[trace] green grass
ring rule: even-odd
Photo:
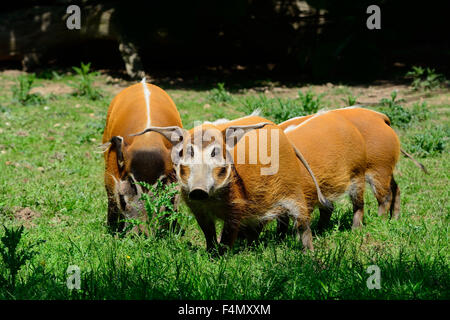
[[[22,75],[17,78],[17,85],[12,87],[12,94],[13,96],[11,100],[22,105],[33,104],[40,104],[45,103],[45,99],[38,94],[31,94],[30,92],[33,87],[33,84],[35,80],[35,74],[31,74],[27,75]]]
[[[402,212],[399,222],[377,217],[377,204],[371,192],[366,192],[365,226],[359,231],[351,231],[351,205],[346,197],[337,202],[331,225],[325,232],[314,236],[315,252],[304,253],[294,234],[281,241],[275,237],[275,224],[270,224],[262,234],[258,245],[249,248],[238,243],[232,252],[223,257],[213,259],[206,253],[203,234],[186,207],[182,206],[184,235],[145,238],[134,236],[119,237],[108,234],[106,224],[106,195],[103,184],[103,158],[96,148],[100,142],[108,106],[113,96],[108,85],[103,85],[103,95],[92,100],[85,96],[61,94],[46,99],[44,104],[22,104],[14,101],[10,87],[16,77],[0,75],[0,166],[0,223],[10,228],[21,223],[13,217],[18,208],[28,208],[39,214],[27,227],[19,244],[22,253],[33,246],[34,254],[28,256],[18,271],[14,284],[0,286],[0,299],[450,299],[449,240],[449,185],[450,161],[446,144],[440,150],[422,145],[435,151],[421,159],[431,173],[427,177],[407,159],[401,158],[397,166],[396,175],[402,196]],[[256,96],[233,94],[231,99],[211,99],[211,91],[167,90],[177,104],[185,127],[190,128],[195,120],[212,120],[223,117],[234,118],[246,114],[242,107],[247,99],[260,99]],[[442,133],[438,128],[448,128],[449,104],[434,102],[430,97],[426,104],[429,114],[412,121],[408,127],[395,127],[406,149],[413,145],[420,135],[430,134],[430,127],[437,131],[441,139],[448,140],[448,129]],[[81,290],[69,290],[66,285],[67,267],[75,264],[81,269]],[[369,275],[366,271],[369,265],[377,265],[381,271],[381,289],[369,290],[365,284]],[[62,74],[52,79],[35,79],[36,86],[68,83],[78,78]],[[10,279],[7,264],[0,258],[0,273],[3,279]],[[330,97],[337,94],[333,88],[321,100],[328,107]],[[353,93],[351,87],[341,87],[343,98]],[[295,105],[299,98],[283,99],[283,104]],[[315,211],[312,226],[314,232],[318,215]],[[104,76],[95,76],[96,81],[106,83]],[[412,106],[401,105],[412,112]],[[6,231],[0,227],[0,238]]]
[[[310,89],[304,94],[300,89],[298,93],[298,98],[293,99],[273,98],[267,98],[264,94],[257,97],[252,96],[245,98],[238,109],[245,113],[249,114],[258,109],[260,110],[262,115],[268,118],[276,123],[280,123],[297,116],[301,116],[316,113],[323,105],[322,99],[323,95],[316,96]]]
[[[423,68],[419,66],[413,66],[411,70],[405,74],[405,79],[411,79],[411,86],[414,91],[425,90],[423,91],[438,89],[447,84],[447,80],[445,78],[443,74],[436,73],[435,69],[427,68]]]

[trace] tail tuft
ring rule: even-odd
[[[320,193],[319,200],[323,207],[331,212],[334,210],[334,206],[333,203],[321,194]]]

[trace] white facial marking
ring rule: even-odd
[[[214,142],[203,148],[194,144],[188,143],[186,146],[185,153],[180,160],[179,164],[176,168],[177,175],[183,189],[190,191],[197,188],[203,189],[209,193],[219,189],[226,185],[231,172],[230,166],[227,166],[227,174],[225,180],[216,186],[216,182],[214,174],[214,169],[225,166],[225,160],[223,156],[223,147],[220,143]],[[182,181],[180,173],[180,164],[189,167],[189,175],[185,183]]]

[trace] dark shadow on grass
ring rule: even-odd
[[[274,224],[269,224],[260,235],[258,239],[253,244],[249,244],[244,240],[237,240],[234,246],[233,251],[235,254],[245,250],[249,250],[253,251],[259,247],[266,248],[272,245],[279,245],[284,243],[290,246],[298,247],[299,251],[303,249],[303,246],[301,242],[297,240],[297,232],[294,227],[292,222],[290,221],[286,235],[282,236],[279,235]],[[353,214],[352,209],[341,210],[336,210],[332,215],[329,223],[325,228],[319,229],[317,223],[319,219],[314,219],[311,224],[311,229],[313,233],[313,236],[320,235],[324,235],[333,231],[337,227],[337,231],[347,231],[352,229],[353,219]]]
[[[313,235],[321,235],[326,234],[337,228],[338,231],[344,231],[351,230],[353,222],[353,213],[352,209],[347,209],[343,210],[335,210],[331,216],[330,222],[323,228],[319,228],[318,223],[318,219],[311,222],[311,227]]]
[[[256,241],[250,244],[244,239],[237,239],[231,252],[235,255],[248,250],[253,252],[262,249],[275,245],[286,244],[290,247],[302,250],[303,246],[301,242],[297,240],[297,233],[291,221],[290,222],[286,236],[279,235],[277,231],[274,223],[267,225]],[[337,227],[339,231],[347,231],[352,229],[353,217],[353,213],[351,209],[335,211],[331,218],[329,223],[325,228],[319,229],[317,225],[318,219],[314,219],[311,224],[311,229],[313,233],[313,237],[317,235],[325,235],[333,231]]]
[[[315,79],[303,72],[284,68],[272,69],[265,64],[256,65],[218,64],[211,65],[187,66],[180,67],[166,66],[154,66],[147,74],[147,81],[157,85],[166,90],[180,89],[198,91],[210,90],[217,87],[217,83],[224,83],[226,90],[234,94],[243,92],[243,90],[250,89],[262,93],[275,87],[294,88],[312,85],[323,85],[331,82],[335,84],[366,87],[378,84],[389,84],[393,85],[404,84],[409,84],[410,81],[404,79],[403,74],[389,73],[384,80],[368,79],[355,80],[351,78],[327,79]],[[72,66],[64,65],[59,66],[55,65],[35,69],[31,71],[40,79],[53,80],[58,80],[58,76],[70,74],[75,75]],[[98,68],[94,62],[90,71],[97,71],[116,80],[105,83],[112,85],[118,81],[128,81],[130,85],[141,80],[139,79],[131,79],[123,68]],[[4,65],[0,70],[17,69],[16,65]]]
[[[253,89],[257,92],[264,93],[265,90],[269,90],[275,87],[290,88],[304,87],[310,85],[324,85],[331,81],[335,84],[369,87],[370,85],[387,83],[396,85],[401,84],[408,84],[409,82],[395,74],[389,75],[381,83],[375,79],[358,80],[348,79],[328,79],[318,80],[298,71],[286,70],[269,70],[266,65],[254,65],[244,66],[232,65],[212,65],[208,66],[188,67],[172,69],[168,68],[162,69],[153,69],[149,75],[148,81],[157,85],[165,89],[180,89],[198,91],[210,90],[217,87],[217,83],[224,83],[226,90],[233,94],[240,93],[247,89]],[[105,74],[125,80],[132,81],[126,74],[118,73],[113,70],[102,70]]]

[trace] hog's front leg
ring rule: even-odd
[[[236,239],[238,235],[240,224],[240,219],[235,216],[229,216],[224,222],[220,243],[219,254],[223,254],[227,250],[232,248]]]
[[[195,214],[195,217],[198,223],[204,234],[206,242],[207,250],[209,252],[213,251],[217,246],[217,238],[215,224],[213,219],[209,216],[205,214],[202,214],[198,213],[200,214]]]

